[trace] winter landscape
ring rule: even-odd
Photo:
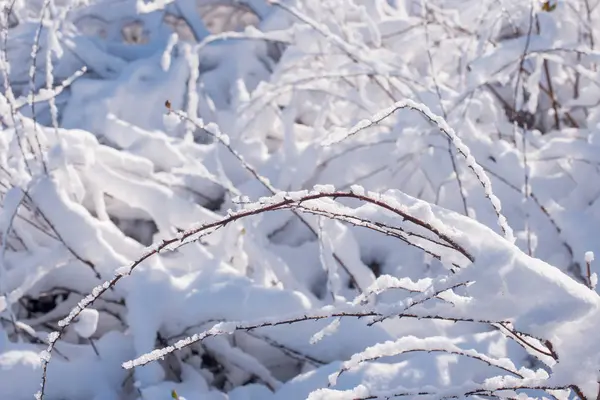
[[[169,400],[550,399],[600,399],[600,302],[594,253],[600,253],[600,0],[1,0],[0,43],[0,400]]]

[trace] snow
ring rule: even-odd
[[[592,263],[590,262],[594,261],[594,253],[590,251],[589,251],[585,253],[585,261],[588,263]]]
[[[89,338],[96,332],[98,324],[99,315],[98,311],[90,308],[87,308],[80,313],[75,322],[71,325],[75,330],[80,337],[85,338]]]
[[[334,334],[337,332],[340,325],[340,319],[335,319],[335,320],[330,323],[330,324],[320,331],[316,332],[311,338],[309,343],[314,344],[322,340],[325,336],[329,336]]]
[[[600,327],[600,303],[595,256],[600,235],[600,114],[597,75],[598,53],[594,45],[600,11],[572,1],[536,6],[514,0],[495,2],[440,0],[428,5],[402,0],[248,0],[215,2],[207,0],[99,0],[92,1],[16,1],[9,12],[0,14],[0,253],[0,399],[162,400],[176,393],[179,399],[286,400],[324,399],[509,397],[514,398],[596,398],[599,392],[600,344],[594,339]]]
[[[314,191],[321,193],[334,193],[335,191],[335,187],[332,185],[315,185],[313,188]]]
[[[355,195],[363,196],[365,192],[364,188],[362,186],[358,185],[352,185],[351,188],[352,193],[357,194]]]
[[[163,117],[163,121],[165,128],[169,131],[174,131],[181,121],[179,117],[173,113],[165,113]]]

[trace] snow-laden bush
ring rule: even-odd
[[[592,1],[356,0],[136,0],[67,1],[63,0],[5,0],[1,18],[0,179],[0,398],[86,399],[219,399],[534,398],[596,398],[600,392],[600,300],[595,290],[594,253],[599,251],[598,55],[595,46],[599,10]]]

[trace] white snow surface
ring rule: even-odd
[[[597,398],[600,388],[600,301],[595,256],[600,250],[600,54],[595,47],[600,28],[600,9],[575,0],[541,2],[454,0],[411,1],[407,0],[15,0],[0,17],[0,399],[92,400],[264,400],[426,398]]]

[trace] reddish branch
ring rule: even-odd
[[[383,200],[349,192],[334,191],[330,193],[309,193],[296,199],[287,198],[255,209],[243,210],[229,215],[215,222],[207,223],[180,233],[177,237],[165,240],[160,243],[149,248],[144,254],[131,264],[124,273],[119,273],[109,280],[94,289],[93,294],[82,300],[72,311],[68,317],[59,324],[60,328],[55,334],[48,347],[47,352],[51,354],[57,341],[61,338],[69,324],[85,309],[93,304],[95,300],[111,289],[125,276],[129,274],[144,261],[164,251],[180,247],[201,237],[210,234],[232,222],[251,216],[257,215],[266,212],[291,208],[304,202],[326,198],[351,198],[376,205],[397,215],[404,220],[421,227],[433,233],[472,262],[475,258],[462,246],[430,224],[388,204]],[[42,378],[40,394],[40,400],[43,399],[47,382],[48,359],[42,361]],[[369,315],[356,313],[348,316],[364,317]],[[421,316],[405,314],[404,317],[422,318]],[[423,317],[428,318],[451,320],[456,319],[436,317]],[[276,323],[278,325],[290,323],[294,321]],[[383,316],[372,313],[371,316]],[[337,316],[331,314],[328,318]],[[338,316],[345,316],[345,313]]]
[[[495,393],[502,391],[533,390],[553,391],[560,390],[567,390],[570,388],[566,386],[527,385],[518,385],[508,386],[509,385],[491,389],[478,389],[455,395],[445,395],[430,391],[399,392],[394,394],[378,395],[377,394],[364,397],[357,397],[352,400],[390,399],[397,397],[404,397],[429,396],[433,396],[437,399],[457,399],[462,397],[485,396],[502,399],[506,399],[507,397]]]

